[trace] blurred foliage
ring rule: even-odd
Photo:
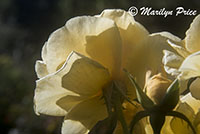
[[[108,1],[104,0],[86,0],[82,1],[78,0],[0,0],[0,76],[1,74],[0,81],[0,134],[59,134],[61,126],[62,118],[43,116],[36,116],[33,109],[33,100],[36,76],[34,69],[35,60],[40,59],[41,48],[51,32],[64,25],[67,20],[75,16],[84,15],[93,15],[98,14],[103,10],[107,8],[119,8],[127,10],[133,5],[139,8],[145,6],[151,7],[155,9],[159,9],[164,7],[167,9],[174,9],[178,6],[182,6],[187,9],[188,8],[195,9],[200,11],[200,0],[150,0],[112,0]],[[159,16],[150,16],[152,17],[136,15],[135,19],[144,25],[150,32],[169,31],[182,38],[185,36],[185,32],[188,28],[194,16],[170,16],[166,18]]]

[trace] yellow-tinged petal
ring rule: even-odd
[[[88,129],[90,129],[99,121],[105,119],[108,115],[107,116],[107,111],[106,106],[104,100],[97,96],[98,97],[93,97],[89,99],[85,100],[81,102],[71,109],[67,115],[66,114],[66,119],[69,119],[79,121]]]
[[[180,74],[180,71],[179,73],[178,69],[183,61],[184,59],[180,56],[176,54],[173,52],[167,50],[163,50],[164,55],[162,61],[163,65],[164,63],[164,68],[167,73],[173,75],[171,76],[176,76]]]
[[[191,129],[188,125],[187,122],[186,122],[181,119],[177,118],[173,118],[170,125],[171,125],[171,127],[172,131],[176,134],[192,134],[192,130]],[[186,103],[180,103],[180,104],[177,109],[177,111],[182,113],[192,122],[193,122],[195,114],[192,108]]]
[[[170,51],[166,50],[164,50],[163,53],[164,53],[163,60],[163,64],[166,66],[173,68],[178,69],[183,61],[184,60],[183,57],[180,56]]]
[[[87,98],[83,96],[78,96],[69,95],[65,96],[59,99],[56,103],[57,105],[68,112],[69,111],[76,105],[80,103],[80,102],[86,100],[84,99],[88,99]]]
[[[164,66],[164,70],[169,74],[173,76],[177,76],[181,73],[177,70],[179,69],[168,67],[169,66]]]
[[[130,103],[126,103],[122,106],[124,107],[124,112],[123,110],[125,117],[125,119],[128,125],[129,123],[130,125],[131,121],[136,114],[138,112],[144,109],[140,106],[142,105],[139,106],[138,104],[137,108],[131,104]],[[133,134],[145,134],[145,130],[144,128],[146,124],[146,123],[145,119],[141,119],[140,121],[135,124],[137,125],[135,125],[133,130]]]
[[[198,100],[193,97],[192,97],[191,93],[188,93],[188,94],[184,96],[181,98],[181,102],[185,102],[194,110],[195,114],[200,110],[200,100]]]
[[[123,111],[125,119],[128,125],[129,124],[130,124],[133,118],[136,114],[138,112],[144,109],[140,106],[142,105],[137,105],[137,107],[134,106],[128,102],[124,102],[126,103],[123,103],[123,107],[124,109]],[[140,121],[135,124],[137,125],[135,125],[133,130],[133,134],[147,134],[144,132],[146,132],[144,127],[146,126],[146,121],[145,119],[141,119]],[[121,126],[120,122],[118,122],[117,126],[114,132],[116,134],[122,134],[123,132],[123,130]]]
[[[102,66],[96,62],[91,60],[88,58],[74,52],[72,53],[71,53],[67,60],[64,64],[62,68],[60,69],[55,73],[46,76],[41,79],[38,80],[36,84],[35,97],[34,95],[35,109],[36,113],[41,113],[51,115],[61,116],[65,115],[70,108],[86,98],[87,97],[98,95],[105,83],[106,84],[110,79],[110,77],[108,71]],[[68,98],[72,95],[73,96],[81,96],[78,98]]]
[[[193,53],[199,51],[200,51],[200,15],[199,15],[196,17],[195,18],[191,24],[189,29],[187,30],[185,40],[186,44],[186,48],[189,52]]]
[[[154,33],[150,35],[145,45],[145,53],[143,53],[143,56],[146,57],[147,60],[145,60],[146,64],[146,69],[151,70],[153,75],[158,73],[159,72],[163,72],[162,60],[163,54],[163,50],[169,50],[173,52],[173,49],[168,45],[167,40],[172,40],[178,42],[179,40],[179,38],[167,32],[162,32],[158,33]]]
[[[119,29],[122,41],[122,68],[123,68],[127,69],[130,73],[136,75],[133,72],[137,73],[142,71],[137,70],[142,63],[140,62],[143,61],[139,58],[137,57],[143,57],[141,56],[142,46],[143,46],[145,41],[148,37],[148,32],[142,25],[135,21],[133,17],[127,12],[123,10],[118,9],[116,10],[104,10],[100,16],[103,17],[105,17],[114,20],[117,25]],[[131,81],[127,78],[126,74],[122,74],[124,75],[121,77],[125,83],[127,87],[129,96],[130,96],[134,97],[135,95],[133,87],[130,82]],[[143,74],[141,74],[137,76],[141,76]],[[135,64],[136,62],[137,64],[137,65]]]
[[[194,122],[194,127],[196,128],[197,134],[200,134],[200,111],[196,114]]]
[[[109,69],[109,71],[113,77],[114,78],[120,77],[119,76],[119,75],[121,67],[121,52],[122,48],[121,43],[121,39],[120,34],[117,27],[113,27],[109,29],[96,36],[95,35],[91,35],[86,37],[86,42],[85,47],[86,45],[86,51],[89,56],[96,61],[97,61],[105,67]],[[104,25],[103,23],[102,26]]]
[[[107,9],[105,10],[99,15],[97,16],[100,17],[104,17],[114,20],[118,27],[122,28],[123,29],[127,29],[131,22],[132,24],[136,22],[135,21],[133,17],[127,12],[125,10],[119,9]]]
[[[48,57],[47,52],[47,43],[46,41],[42,48],[41,55],[43,61],[46,65],[46,59],[48,58],[47,55]]]
[[[64,87],[66,89],[81,95],[82,96],[90,96],[97,95],[102,89],[109,81],[110,80],[110,76],[108,70],[106,69],[101,65],[95,61],[92,60],[86,57],[75,52],[73,52],[68,58],[67,64],[63,65],[63,72],[65,72],[65,73],[62,77],[62,87]]]
[[[180,79],[191,79],[189,78],[200,76],[200,61],[199,63],[200,59],[200,51],[198,52],[193,54],[187,57],[183,62],[179,69],[179,71],[181,71],[182,72],[180,76]]]
[[[162,51],[165,50],[175,51],[168,45],[167,40],[169,40],[169,39],[177,42],[181,40],[177,37],[167,32],[163,32],[159,33],[155,33],[148,36],[148,38],[143,38],[143,41],[141,41],[141,44],[137,44],[135,47],[133,51],[134,53],[128,52],[132,54],[133,55],[130,55],[131,58],[125,56],[127,60],[126,59],[126,64],[122,67],[125,68],[136,78],[137,83],[139,83],[140,87],[143,87],[144,86],[145,74],[147,70],[152,70],[152,73],[153,75],[158,73],[159,72],[163,72],[163,66],[162,63],[161,65],[162,61],[163,54]],[[129,87],[130,87],[128,82],[128,91],[130,90]],[[132,49],[127,49],[130,50]]]
[[[44,52],[42,52],[44,62],[47,64],[47,68],[49,73],[53,73],[54,72],[60,68],[71,51],[76,51],[87,56],[89,55],[86,52],[85,44],[89,42],[85,40],[92,36],[97,37],[95,38],[91,38],[94,40],[88,44],[92,43],[99,43],[99,45],[92,44],[95,46],[89,45],[91,47],[96,47],[96,50],[100,50],[97,55],[91,55],[91,57],[95,57],[96,59],[100,60],[99,62],[108,68],[111,67],[115,66],[116,64],[112,65],[109,65],[116,62],[118,63],[121,60],[116,61],[116,58],[116,53],[120,54],[118,52],[120,45],[120,37],[118,33],[117,35],[118,30],[116,27],[115,23],[111,20],[106,18],[94,17],[87,16],[84,16],[80,17],[76,17],[69,20],[64,27],[61,28],[52,33],[43,49]],[[98,35],[104,36],[103,37],[103,39],[107,39],[104,41],[98,42],[99,40]],[[102,53],[104,53],[101,48],[107,49],[105,55],[106,53],[106,56],[112,56],[110,57],[105,57]],[[115,61],[110,61],[108,63],[108,59],[104,60],[106,61],[105,63],[102,59],[105,58],[109,58],[109,60],[115,60]],[[103,45],[105,42],[108,46]],[[111,41],[107,43],[106,42],[106,41]],[[88,52],[90,53],[89,48]],[[101,56],[99,54],[101,52]],[[102,34],[105,33],[106,35]],[[107,44],[110,43],[112,44]],[[100,56],[102,57],[97,57]]]
[[[82,125],[79,121],[69,120],[65,119],[62,125],[62,130],[61,134],[88,134],[89,130]]]
[[[34,98],[34,107],[36,114],[44,114],[56,116],[62,116],[66,115],[67,111],[56,104],[57,101],[63,97],[69,95],[75,95],[75,94],[71,92],[66,90],[67,89],[62,88],[61,83],[61,78],[63,77],[59,76],[60,71],[55,74],[48,75],[45,77],[36,81],[36,86]]]
[[[124,68],[128,70],[128,71],[133,70],[135,70],[133,64],[135,63],[139,64],[139,58],[138,58],[140,55],[142,47],[143,46],[145,41],[148,37],[148,32],[142,25],[135,21],[133,17],[127,12],[123,10],[119,9],[108,9],[110,10],[105,10],[101,13],[100,17],[105,17],[114,20],[117,25],[119,29],[122,41],[122,68]]]
[[[190,52],[187,51],[183,46],[184,45],[178,45],[178,43],[175,43],[169,40],[167,41],[170,46],[175,50],[176,50],[177,53],[181,56],[185,58],[190,55]],[[184,42],[183,40],[182,42]]]
[[[148,97],[156,104],[157,104],[161,103],[163,99],[166,94],[166,92],[171,83],[172,83],[171,80],[168,79],[162,76],[160,72],[159,74],[155,75],[148,79],[147,80],[145,84],[145,90]]]
[[[161,130],[161,134],[176,134],[174,133],[173,132],[170,125],[172,118],[171,116],[166,116],[165,118],[165,122]]]
[[[35,70],[38,78],[41,78],[47,75],[48,75],[48,71],[47,70],[46,65],[43,61],[37,60],[35,66]]]

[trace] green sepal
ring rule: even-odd
[[[163,99],[160,105],[162,110],[166,111],[170,111],[174,109],[177,104],[179,100],[179,84],[178,79],[175,79],[171,85],[169,86]]]
[[[179,112],[175,111],[171,111],[167,113],[166,116],[171,116],[176,117],[182,119],[188,123],[188,124],[191,128],[194,134],[196,134],[196,132],[192,124],[188,118],[183,114]]]
[[[125,91],[121,89],[115,81],[114,84],[117,90],[121,95],[121,97],[122,95],[124,99],[134,106],[137,107],[136,104],[132,103],[134,102],[132,101],[131,100],[124,92]]]
[[[125,70],[125,71],[128,75],[129,78],[131,82],[134,86],[136,90],[136,94],[139,102],[143,107],[143,108],[147,110],[151,110],[155,105],[151,99],[145,94],[136,82],[131,74]]]
[[[163,113],[159,111],[153,111],[155,112],[151,112],[149,120],[150,120],[150,123],[153,130],[154,134],[160,134],[161,132],[161,130],[165,122],[165,113]]]
[[[130,133],[132,134],[134,127],[138,121],[139,121],[143,118],[150,115],[148,111],[141,111],[137,113],[136,114],[133,118],[130,124]]]

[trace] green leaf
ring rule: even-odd
[[[175,111],[171,111],[167,113],[166,116],[171,116],[176,117],[182,119],[188,123],[188,124],[191,128],[194,134],[196,134],[196,132],[192,124],[188,118],[183,114],[179,112]]]
[[[167,90],[163,100],[162,101],[160,105],[162,109],[162,110],[166,111],[170,111],[174,109],[177,104],[179,100],[179,86],[178,79],[175,79],[172,84],[171,84]]]
[[[133,118],[130,124],[130,133],[132,134],[134,127],[138,121],[145,117],[150,115],[148,111],[141,111],[137,113]]]
[[[129,78],[131,82],[134,86],[135,87],[138,100],[143,107],[144,109],[149,110],[150,110],[155,106],[153,102],[142,90],[136,82],[131,74],[125,70],[126,74],[127,73]]]

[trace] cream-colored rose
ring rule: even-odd
[[[166,40],[177,41],[179,39],[171,34],[166,32],[161,33],[149,34],[147,30],[133,18],[130,14],[123,10],[118,9],[108,10],[103,11],[100,15],[92,16],[83,16],[72,18],[61,28],[52,33],[48,40],[44,45],[42,51],[42,60],[36,61],[35,69],[39,80],[36,81],[36,86],[34,99],[35,111],[38,114],[44,114],[56,116],[65,116],[62,128],[62,134],[85,134],[100,120],[107,118],[107,112],[105,102],[102,98],[102,90],[112,81],[120,82],[123,88],[131,98],[135,98],[135,92],[133,87],[125,74],[122,70],[125,68],[137,78],[137,82],[142,86],[144,86],[144,79],[146,70],[151,69],[154,73],[161,69],[162,50],[166,49],[170,50],[170,47],[167,45]]]
[[[189,29],[187,30],[185,39],[179,42],[168,41],[168,42],[174,49],[178,53],[176,53],[166,50],[164,52],[163,62],[165,66],[165,70],[170,74],[177,76],[179,75],[181,87],[181,91],[185,90],[186,88],[186,80],[188,80],[191,78],[196,77],[200,77],[200,29],[200,15],[198,15],[193,21],[191,24]],[[198,84],[199,86],[199,78],[197,78],[194,82],[192,86],[190,86],[190,89],[191,93],[195,98],[200,99],[200,87],[196,85]]]

